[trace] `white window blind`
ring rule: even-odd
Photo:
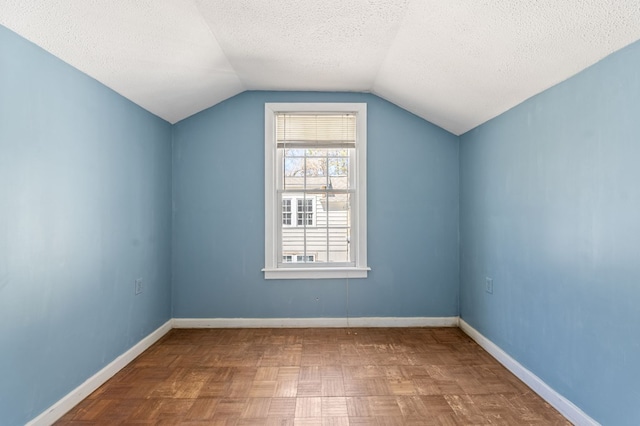
[[[276,123],[277,134],[276,132],[277,148],[289,149],[313,147],[320,148],[355,148],[356,142],[356,116],[352,114],[284,114],[277,114]]]

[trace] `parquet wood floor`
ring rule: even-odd
[[[58,421],[57,425],[135,424],[140,425],[294,425],[321,425],[332,426],[357,425],[569,425],[563,417],[457,328],[383,328],[329,329],[174,329]]]

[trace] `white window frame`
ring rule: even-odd
[[[263,270],[266,279],[309,279],[366,278],[370,269],[367,263],[367,200],[366,158],[367,148],[367,103],[265,103],[265,266]],[[298,112],[323,113],[356,113],[356,145],[355,152],[356,172],[354,176],[356,184],[356,192],[351,201],[352,226],[351,231],[351,241],[355,264],[354,266],[333,266],[329,263],[320,263],[308,264],[303,267],[296,267],[278,261],[283,254],[278,252],[278,243],[282,220],[281,206],[277,191],[277,182],[279,170],[277,162],[278,158],[275,137],[276,126],[275,119],[278,113],[294,113]]]

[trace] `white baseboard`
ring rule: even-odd
[[[26,424],[26,426],[46,426],[51,425],[113,376],[168,332],[172,329],[171,320],[169,320],[128,350],[54,404],[38,416]]]
[[[455,317],[371,317],[345,318],[174,318],[172,323],[174,328],[312,328],[316,327],[325,328],[370,327],[458,327],[458,316]]]
[[[587,415],[578,407],[553,389],[538,377],[519,363],[500,348],[472,327],[461,318],[459,321],[459,327],[491,355],[541,397],[556,409],[572,423],[579,426],[599,426],[599,423]]]

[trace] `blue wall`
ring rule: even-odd
[[[612,55],[589,69],[533,98],[461,137],[461,223],[461,317],[596,420],[604,424],[640,424],[640,176],[640,42]],[[493,295],[484,292],[484,281],[486,276],[494,278]]]
[[[174,156],[173,183],[174,187],[173,258],[173,316],[202,318],[341,317],[350,316],[456,316],[458,312],[458,138],[447,132],[373,95],[348,93],[300,93],[246,92],[176,124],[173,129]],[[262,270],[264,263],[264,102],[366,102],[368,107],[368,258],[371,270],[368,279],[349,279],[349,303],[347,308],[346,280],[264,280]]]
[[[0,29],[0,425],[18,425],[32,419],[135,344],[170,318],[171,140],[170,125],[145,111],[78,71],[4,28]],[[141,277],[146,288],[142,294],[134,296],[134,280]]]

